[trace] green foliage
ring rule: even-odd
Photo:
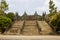
[[[55,15],[51,16],[50,21],[50,23],[54,26],[58,26],[59,28],[60,24],[60,13],[56,13]]]
[[[0,10],[0,15],[4,15],[4,11]]]
[[[56,14],[54,13],[50,14],[47,15],[50,17],[54,15]]]
[[[57,24],[58,28],[60,28],[60,19],[58,19]]]
[[[5,17],[5,11],[9,10],[8,9],[8,5],[5,0],[1,0],[0,5],[0,15],[4,15]]]
[[[11,24],[12,23],[11,19],[4,16],[0,16],[0,29],[2,33],[6,30],[4,29],[7,29]]]
[[[13,21],[14,21],[14,17],[15,17],[14,13],[10,12],[7,14],[7,17],[11,19]]]
[[[55,5],[53,1],[54,0],[50,0],[49,5],[49,7],[50,11],[49,9],[50,14],[55,13],[57,13],[57,7],[55,7]]]
[[[5,11],[8,10],[8,5],[5,0],[1,0],[0,9],[1,10]]]
[[[45,20],[46,12],[42,14],[42,16],[43,20]]]
[[[56,26],[57,20],[57,15],[55,15],[51,17],[50,22],[53,26]]]
[[[16,20],[20,20],[20,18],[21,18],[17,12],[16,13]]]

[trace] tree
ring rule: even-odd
[[[42,16],[43,20],[45,20],[46,12],[43,12]]]
[[[53,1],[51,0],[50,0],[49,5],[49,7],[50,11],[49,9],[50,14],[55,13],[57,13],[57,7],[55,7],[55,5]]]
[[[7,15],[7,17],[11,19],[13,22],[15,17],[15,16],[13,12],[9,12]]]
[[[27,16],[26,10],[23,15],[23,19],[25,20]]]
[[[50,24],[53,24],[51,25],[56,26],[53,28],[57,29],[54,31],[60,31],[60,13],[56,13],[55,15],[51,16],[50,20]]]
[[[8,5],[5,0],[1,0],[0,5],[0,15],[6,15],[3,13],[6,13],[4,12],[8,10]]]
[[[56,14],[52,16],[51,15],[50,22],[53,26],[58,26],[58,22],[60,21],[60,13],[58,13]]]
[[[38,18],[38,14],[36,10],[34,15],[37,20]]]
[[[4,16],[0,16],[0,29],[1,33],[5,33],[3,32],[10,26],[12,22],[11,19]]]
[[[57,26],[57,19],[58,21],[57,16],[56,14],[52,16],[51,15],[50,22],[53,26]]]
[[[20,17],[18,13],[16,11],[16,20],[20,20]]]

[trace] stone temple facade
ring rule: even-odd
[[[40,16],[37,14],[37,13],[36,11],[34,15],[27,15],[27,13],[25,11],[24,14],[22,17],[23,20],[15,21],[13,25],[12,25],[10,29],[5,31],[4,34],[9,35],[44,35],[51,34],[53,32],[52,29],[48,24],[48,22],[47,24],[44,20],[40,21],[42,20],[38,20]],[[17,18],[18,18],[18,17],[17,16]],[[48,29],[49,29],[49,30],[48,31]]]
[[[27,15],[27,13],[25,12],[22,17],[23,17],[23,20],[38,20],[38,15],[36,11],[34,15]]]

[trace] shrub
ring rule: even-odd
[[[0,16],[0,27],[1,33],[5,33],[3,32],[10,26],[12,22],[11,19],[3,16]]]
[[[60,27],[60,13],[56,13],[55,15],[51,16],[50,21],[50,22],[53,26]]]
[[[60,19],[58,19],[57,24],[58,27],[60,27]]]
[[[57,20],[57,15],[53,15],[52,17],[51,15],[50,22],[53,26],[56,26]]]
[[[11,19],[13,21],[14,21],[14,17],[15,17],[14,13],[10,12],[7,14],[7,17]]]

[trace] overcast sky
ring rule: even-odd
[[[24,11],[28,12],[26,13],[30,15],[34,14],[35,11],[37,11],[40,16],[44,11],[45,13],[45,10],[48,14],[49,10],[49,3],[48,5],[49,1],[50,0],[6,0],[9,5],[9,10],[7,11],[12,12],[18,12],[20,16],[21,15],[25,12]],[[58,8],[59,11],[60,9],[60,0],[53,0],[56,5]]]

